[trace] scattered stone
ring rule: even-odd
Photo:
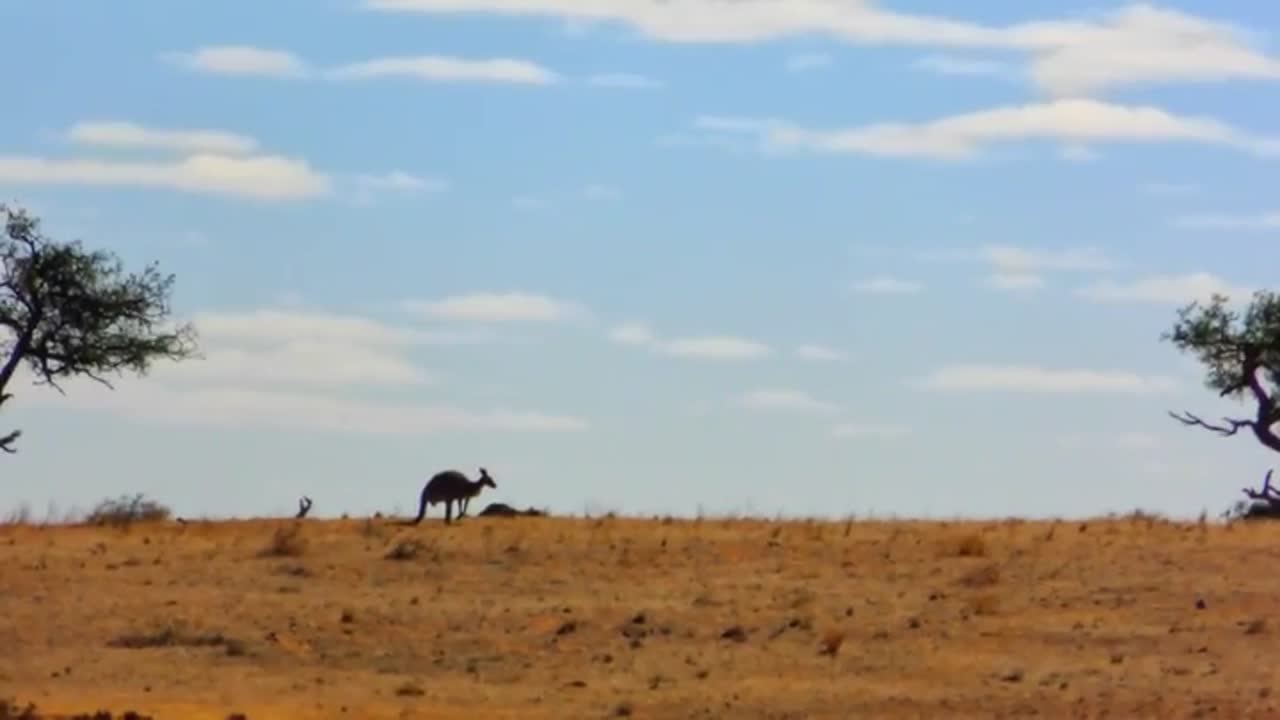
[[[735,625],[724,630],[720,636],[721,639],[729,640],[740,643],[747,641],[747,634],[744,628],[739,625]]]

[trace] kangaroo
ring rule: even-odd
[[[480,478],[474,481],[469,480],[462,472],[455,470],[447,470],[439,472],[428,481],[421,492],[418,515],[411,524],[415,525],[421,522],[425,516],[428,505],[433,505],[441,502],[445,502],[445,524],[452,523],[452,503],[456,501],[459,507],[459,520],[465,515],[470,499],[478,495],[485,486],[496,489],[496,484],[484,468],[479,468]]]

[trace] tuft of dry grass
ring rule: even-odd
[[[985,539],[981,534],[975,533],[971,533],[963,536],[956,540],[953,547],[953,555],[960,557],[987,557],[989,550]]]
[[[295,522],[276,528],[267,546],[261,550],[260,557],[298,557],[305,553],[307,546],[307,539],[303,536],[301,523]]]

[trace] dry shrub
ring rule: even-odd
[[[408,539],[397,542],[384,556],[385,559],[401,561],[408,561],[417,558],[424,547],[423,543],[416,539]]]
[[[977,533],[970,533],[956,540],[953,550],[953,554],[960,557],[987,557],[989,550],[987,544],[983,536]]]
[[[1000,605],[999,597],[993,593],[984,593],[970,598],[966,602],[966,608],[972,614],[978,616],[988,616],[995,615],[999,611]]]
[[[835,627],[824,632],[820,641],[821,646],[820,655],[828,655],[833,657],[837,655],[842,645],[845,638],[845,632],[841,629]]]
[[[85,524],[97,526],[127,527],[137,522],[161,522],[169,519],[172,514],[170,508],[154,500],[145,499],[143,494],[139,493],[131,497],[127,495],[101,501],[85,518]]]
[[[296,522],[276,529],[269,544],[261,551],[260,555],[266,557],[296,557],[304,554],[307,543],[301,532],[301,524]]]
[[[219,632],[198,632],[185,628],[179,623],[168,623],[145,632],[123,634],[109,641],[107,645],[114,648],[135,649],[165,648],[172,647],[223,647],[228,655],[243,655],[245,651],[244,644]]]
[[[974,569],[964,574],[960,579],[960,583],[966,587],[975,588],[980,588],[991,587],[999,583],[1001,575],[999,566],[993,563],[990,563]]]

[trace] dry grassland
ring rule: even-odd
[[[385,520],[267,520],[138,524],[127,529],[18,525],[0,528],[0,696],[35,705],[41,717],[103,709],[168,719],[245,718],[657,718],[1280,717],[1277,681],[1280,523],[1207,525],[1134,517],[1086,522],[774,522],[759,520],[468,518],[448,528],[437,520],[409,529]]]

